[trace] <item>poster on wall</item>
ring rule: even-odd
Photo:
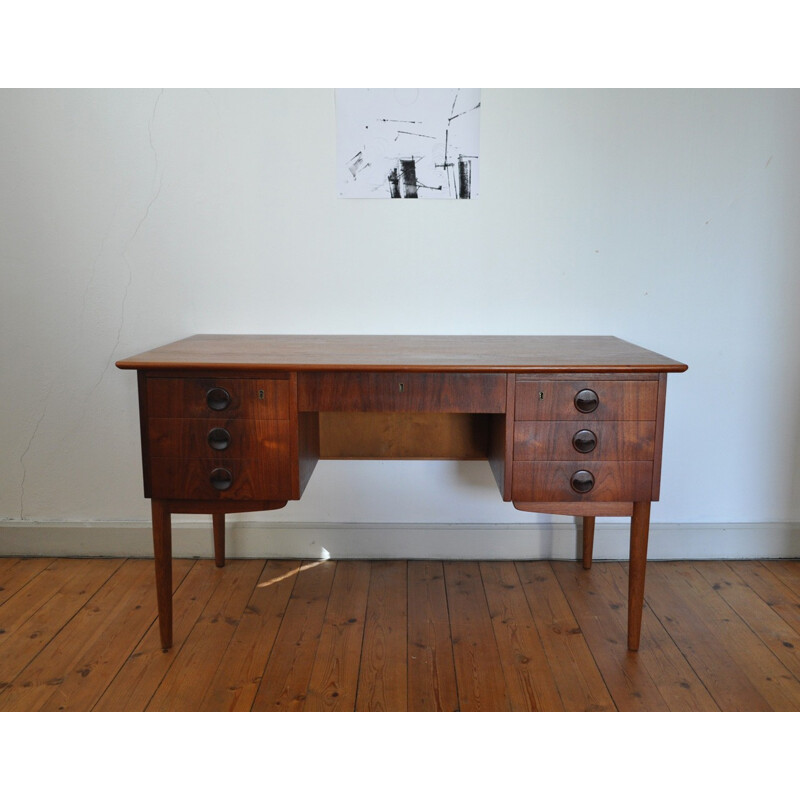
[[[479,139],[480,89],[336,89],[335,94],[337,134],[337,189],[339,198],[418,199],[472,199],[479,195]]]

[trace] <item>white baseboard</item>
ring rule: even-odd
[[[574,559],[580,555],[580,523],[574,521],[487,525],[449,524],[319,524],[230,521],[228,525],[226,548],[228,558],[445,559],[491,560]],[[800,558],[800,523],[670,524],[651,524],[649,558],[656,560],[712,559]],[[0,521],[0,556],[119,557],[152,557],[151,528],[145,523],[103,522],[79,523]],[[189,522],[173,522],[173,556],[212,558],[213,546],[210,518],[197,518]],[[626,522],[597,520],[594,553],[596,560],[625,560],[628,556],[628,526]]]

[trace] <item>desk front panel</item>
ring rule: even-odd
[[[143,452],[146,496],[158,499],[191,500],[298,500],[318,457],[405,458],[473,458],[488,455],[504,498],[523,503],[627,502],[658,498],[665,375],[554,375],[441,372],[312,371],[231,377],[221,375],[149,375],[143,382]],[[333,450],[327,452],[331,431],[343,433],[342,419],[352,428]],[[428,414],[442,443],[426,434]],[[326,427],[320,450],[321,416],[338,424]]]

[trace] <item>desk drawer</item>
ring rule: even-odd
[[[300,411],[424,412],[463,413],[504,413],[506,404],[506,375],[485,373],[352,372],[321,372],[317,373],[303,373],[298,376],[298,407]]]
[[[591,420],[579,420],[575,422],[543,422],[517,421],[514,427],[514,446],[513,457],[515,461],[571,461],[575,460],[610,461],[646,461],[653,460],[655,428],[655,421],[632,421],[614,422]]]
[[[270,500],[284,500],[293,496],[288,457],[265,461],[226,459],[199,459],[151,458],[151,498],[158,499]]]
[[[222,418],[289,419],[289,378],[248,379],[229,379],[221,378],[149,378],[147,382],[148,415],[151,419],[160,417],[171,418]]]
[[[520,461],[514,463],[513,472],[512,499],[516,501],[528,502],[623,501],[646,501],[651,499],[652,475],[653,465],[651,461],[574,461],[570,462],[554,461]]]
[[[590,420],[655,420],[657,415],[658,380],[532,380],[518,379],[516,386],[515,419],[551,421],[572,420],[583,422]]]
[[[288,420],[195,419],[181,419],[155,418],[150,420],[148,428],[149,452],[152,457],[195,458],[258,459],[289,458],[290,434]]]

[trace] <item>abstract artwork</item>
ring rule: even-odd
[[[470,199],[478,196],[479,182],[478,158],[479,154],[480,89],[337,89],[336,94],[337,146],[337,189],[339,198],[419,199]]]

